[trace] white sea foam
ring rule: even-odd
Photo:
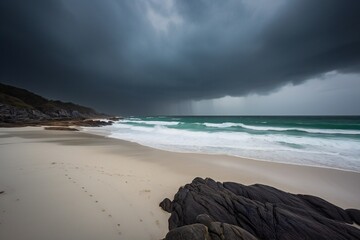
[[[301,136],[297,136],[282,134],[252,134],[240,131],[228,132],[216,132],[194,131],[165,127],[177,124],[179,122],[151,121],[135,121],[138,122],[151,122],[152,126],[139,126],[128,124],[134,121],[121,121],[111,126],[102,127],[102,130],[107,132],[111,138],[112,137],[139,143],[143,145],[165,150],[184,152],[196,152],[222,154],[247,157],[272,161],[299,164],[331,167],[360,172],[360,140],[343,138],[343,139],[310,137],[305,135]],[[229,123],[223,123],[223,126],[229,126]]]
[[[161,125],[168,126],[173,125],[177,125],[181,122],[175,121],[148,121],[133,119],[129,119],[131,120],[120,120],[121,123],[135,123],[151,125]]]
[[[204,123],[202,124],[208,127],[223,128],[234,127],[238,126],[242,127],[243,124],[239,123],[226,122],[224,123]],[[203,123],[198,123],[201,124]]]
[[[343,134],[356,135],[360,135],[360,131],[356,130],[351,130],[331,129],[322,129],[302,128],[298,128],[286,127],[288,128],[280,127],[256,126],[248,125],[240,123],[224,122],[226,123],[204,123],[205,126],[210,127],[219,128],[240,127],[247,129],[261,131],[300,131],[310,133],[331,134]]]

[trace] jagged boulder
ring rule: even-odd
[[[358,221],[360,211],[355,209],[347,210],[342,209],[320,198],[313,196],[287,193],[269,186],[258,184],[247,186],[241,184],[228,182],[223,184],[210,179],[195,178],[192,183],[180,188],[173,201],[166,199],[159,205],[172,214],[169,219],[169,232],[165,240],[184,239],[259,239],[337,239],[341,240],[350,239],[360,239],[360,230],[348,224]],[[191,238],[182,238],[182,236],[191,236]]]

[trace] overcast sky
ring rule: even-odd
[[[83,104],[104,112],[128,115],[163,114],[267,114],[360,114],[360,1],[356,0],[193,0],[39,0],[0,0],[0,81],[30,90],[46,97]]]

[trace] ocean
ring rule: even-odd
[[[305,116],[182,116],[150,116],[148,117],[131,117],[121,120],[110,126],[101,127],[101,131],[105,132],[110,137],[131,141],[147,146],[164,150],[180,152],[223,154],[268,161],[333,168],[360,172],[360,116],[325,117]]]

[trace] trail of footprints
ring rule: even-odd
[[[99,167],[93,166],[94,169],[101,174],[111,176],[115,175],[121,177],[125,176],[129,177],[133,177],[133,175],[127,174],[128,175],[122,174],[112,174],[108,173],[103,170],[102,171],[103,167]],[[65,164],[61,162],[62,168],[66,173],[64,174],[65,176],[71,183],[79,185],[69,174],[68,171],[64,165]],[[88,190],[83,186],[81,186],[81,190],[91,198],[94,198],[94,203],[100,205],[99,201],[95,198],[93,194],[88,193]],[[106,209],[100,207],[102,213],[107,215],[108,218],[112,218],[112,215],[109,213],[107,213]],[[146,195],[151,192],[149,189],[145,189],[145,190],[138,191],[140,195],[146,194]],[[115,226],[117,230],[119,235],[123,234],[120,230],[121,224],[117,222]],[[160,227],[160,221],[155,219],[155,223],[157,227]],[[72,169],[80,170],[82,169],[76,166],[72,166]],[[154,213],[150,211],[150,215],[154,218]],[[98,178],[97,177],[97,181],[100,181],[108,185],[108,184],[102,181]],[[91,168],[91,166],[87,165],[84,167]],[[139,222],[143,222],[143,218],[142,220],[140,217]],[[128,181],[124,181],[124,183],[128,184]],[[146,198],[150,199],[150,195]],[[112,220],[113,224],[114,223],[116,221]],[[50,164],[54,165],[54,162]],[[90,175],[89,178],[93,178]],[[148,183],[151,180],[147,180]],[[132,204],[130,204],[130,207],[132,207]],[[146,180],[141,180],[144,181]]]
[[[92,198],[95,196],[92,194],[88,193],[88,190],[83,186],[81,186],[81,190],[89,197]],[[73,180],[73,179],[69,174],[65,174],[65,176],[71,183],[76,184],[77,182]],[[102,208],[101,207],[101,212],[107,215],[108,218],[112,218],[112,215],[109,213],[107,213],[106,209]],[[123,233],[120,230],[121,223],[116,223],[115,227],[118,229],[118,234],[120,235]],[[99,201],[95,199],[94,198],[94,203],[99,204]],[[114,222],[113,220],[112,222]]]

